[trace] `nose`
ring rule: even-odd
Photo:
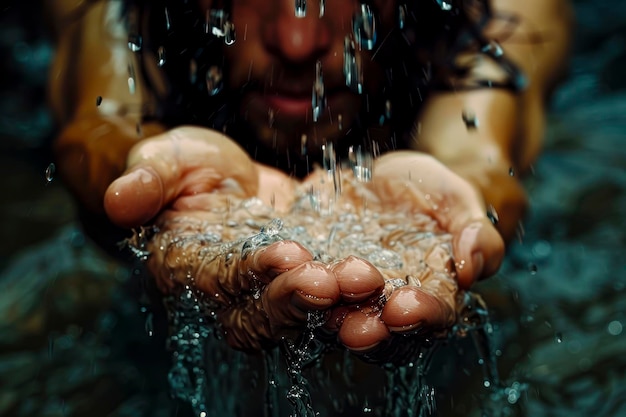
[[[278,0],[279,6],[272,17],[266,20],[262,32],[262,40],[265,48],[273,55],[287,63],[294,64],[301,64],[316,61],[330,50],[332,39],[332,35],[329,23],[327,19],[319,17],[319,1],[313,0],[307,0],[306,16],[297,18],[295,10],[295,0]]]

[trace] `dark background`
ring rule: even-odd
[[[576,36],[569,74],[552,98],[544,153],[526,181],[533,209],[525,226],[526,236],[510,248],[508,259],[498,276],[478,287],[493,308],[495,348],[499,350],[499,366],[508,395],[498,407],[502,415],[554,416],[626,416],[626,312],[626,171],[626,1],[575,0]],[[165,393],[165,369],[154,364],[161,363],[162,335],[146,336],[145,317],[127,280],[133,271],[112,262],[84,238],[76,222],[74,205],[57,179],[46,179],[46,169],[52,161],[48,148],[56,129],[45,102],[47,69],[54,52],[46,34],[46,20],[39,0],[3,3],[0,7],[0,382],[0,416],[165,415],[170,406]],[[477,415],[477,403],[486,393],[475,387],[458,387],[449,415]]]

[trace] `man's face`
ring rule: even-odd
[[[344,135],[368,100],[376,99],[382,88],[382,70],[371,58],[374,51],[369,52],[356,47],[363,74],[363,94],[354,93],[347,88],[343,71],[344,63],[344,41],[352,32],[352,18],[361,5],[355,0],[327,0],[324,15],[320,17],[319,0],[307,0],[306,17],[296,17],[294,0],[232,0],[232,19],[238,37],[233,45],[225,47],[228,70],[229,90],[236,90],[251,81],[254,87],[246,91],[241,102],[240,113],[253,128],[263,145],[281,150],[288,147],[294,150],[301,148],[302,136],[306,135],[307,146],[313,150],[320,147],[326,140],[336,140]],[[375,8],[379,43],[389,31],[395,16],[394,1],[376,1]],[[320,62],[327,105],[315,123],[313,119],[312,98],[317,62]],[[211,9],[212,0],[200,0],[201,11]]]

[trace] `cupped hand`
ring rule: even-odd
[[[476,278],[494,273],[502,259],[503,247],[501,239],[486,217],[480,197],[473,187],[431,157],[413,152],[402,152],[385,155],[376,161],[373,180],[354,193],[347,192],[339,198],[344,202],[358,198],[367,202],[368,210],[379,213],[392,212],[414,215],[424,212],[435,219],[440,230],[451,234],[454,257],[442,245],[421,249],[421,258],[411,250],[405,250],[403,267],[395,270],[375,265],[357,254],[342,253],[327,263],[320,262],[310,249],[294,241],[280,240],[262,245],[250,252],[241,252],[243,243],[274,217],[285,218],[297,226],[301,213],[294,209],[298,190],[311,185],[314,174],[301,185],[279,171],[254,163],[241,148],[220,133],[186,126],[139,143],[129,154],[127,173],[109,186],[104,204],[111,219],[122,226],[134,227],[153,219],[160,231],[149,244],[148,267],[165,293],[181,285],[194,285],[220,313],[219,319],[228,341],[234,347],[246,350],[259,349],[293,330],[301,330],[311,312],[322,311],[328,314],[327,328],[338,332],[339,340],[351,350],[364,351],[374,348],[392,334],[445,329],[453,323],[456,316],[458,285],[467,289]],[[332,199],[332,191],[326,188],[320,197]],[[255,197],[257,202],[248,207],[245,202]]]
[[[249,158],[245,157],[242,149],[225,136],[215,131],[193,127],[181,127],[141,141],[132,148],[127,158],[127,171],[109,186],[105,194],[104,205],[108,216],[114,223],[127,228],[136,227],[148,222],[167,207],[189,208],[207,208],[206,204],[217,204],[212,198],[207,200],[207,196],[228,195],[243,198],[256,195],[258,191],[257,168]]]
[[[376,262],[377,256],[372,257],[373,265],[364,260],[340,261],[332,267],[342,288],[358,276],[378,274],[385,283],[383,294],[373,293],[369,299],[353,302],[342,295],[344,301],[334,308],[325,328],[338,332],[339,340],[351,350],[368,354],[382,346],[396,334],[423,334],[427,336],[444,331],[454,324],[462,307],[461,291],[468,289],[477,279],[491,275],[497,271],[504,255],[504,241],[488,218],[482,198],[472,185],[430,156],[414,152],[393,152],[380,157],[375,163],[372,182],[358,185],[344,183],[341,195],[335,203],[340,209],[364,207],[358,211],[368,232],[359,237],[363,246],[370,242],[381,242],[381,250],[393,250],[401,256],[401,263],[392,266]],[[306,181],[332,199],[332,192],[328,190],[330,182],[323,179],[327,174],[316,172]],[[334,230],[336,241],[346,240],[345,232]],[[385,218],[383,213],[399,213],[395,217]],[[376,224],[372,224],[372,214],[376,214]],[[349,255],[340,251],[336,255],[340,257]],[[430,225],[423,215],[434,221]],[[423,235],[426,231],[436,232],[431,235]]]
[[[481,195],[473,185],[452,171],[432,156],[416,152],[403,151],[386,154],[377,160],[372,187],[381,204],[381,210],[396,210],[427,214],[434,218],[443,230],[453,236],[452,244],[456,276],[460,286],[465,289],[469,288],[477,279],[493,275],[499,268],[504,256],[504,241],[493,224],[486,215],[486,207]]]

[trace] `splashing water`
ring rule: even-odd
[[[452,4],[447,1],[443,0],[436,0],[442,10],[447,11],[451,11],[452,9]]]
[[[406,24],[407,10],[407,6],[405,5],[399,5],[398,8],[398,27],[401,31],[405,28]]]
[[[231,22],[227,13],[222,9],[212,9],[206,11],[205,21],[204,25],[205,33],[210,34],[218,38],[223,38],[225,44],[229,46],[235,43],[236,35],[234,23]]]
[[[352,145],[349,149],[349,163],[355,177],[358,181],[365,182],[371,181],[373,169],[373,158],[372,154],[363,150],[362,146],[358,145],[355,149]]]
[[[157,65],[158,67],[162,67],[165,65],[166,61],[166,52],[164,47],[162,46],[160,46],[157,50]]]
[[[317,61],[315,70],[316,74],[312,92],[312,105],[313,121],[317,122],[322,113],[326,107],[326,103],[325,88],[323,78],[322,65],[321,61]]]
[[[54,163],[50,163],[47,167],[45,171],[45,178],[47,183],[53,182],[52,181],[56,172],[56,167]]]
[[[424,231],[433,220],[424,215],[422,225],[415,231],[407,231],[406,216],[399,213],[368,214],[357,207],[347,211],[324,213],[319,224],[315,219],[321,215],[310,203],[305,191],[301,193],[293,215],[280,219],[272,219],[272,210],[261,210],[258,199],[246,200],[229,208],[229,227],[240,229],[242,238],[227,244],[221,242],[221,234],[208,231],[197,237],[221,254],[240,251],[243,258],[256,249],[284,239],[296,240],[312,252],[315,259],[328,263],[354,253],[381,268],[402,268],[402,254],[410,247],[429,247],[452,237]],[[173,396],[189,404],[197,416],[236,415],[244,405],[231,391],[241,386],[249,370],[250,358],[225,346],[218,318],[220,313],[217,304],[194,288],[194,278],[189,276],[189,283],[165,299],[170,325],[170,334],[167,343],[172,355],[173,363],[168,376]],[[265,375],[265,409],[268,416],[281,414],[281,398],[291,404],[292,415],[310,417],[318,415],[311,394],[312,387],[304,372],[311,370],[315,382],[329,377],[328,371],[320,364],[330,345],[318,339],[316,331],[326,318],[323,313],[309,314],[305,329],[296,340],[282,339],[279,349],[264,351]],[[406,339],[407,343],[401,343],[400,365],[382,367],[388,381],[383,395],[385,416],[429,416],[435,413],[434,391],[424,380],[439,341],[425,339],[417,342]],[[480,301],[469,293],[465,293],[462,302],[465,307],[448,337],[464,337],[471,335],[483,360],[486,382],[497,388],[507,402],[516,401],[522,388],[518,386],[500,387],[495,367],[491,365],[485,329],[488,316]],[[381,415],[381,407],[371,403],[372,398],[360,400],[351,392],[354,382],[347,379],[343,388],[346,401],[335,399],[329,403],[338,411],[346,405],[355,406],[366,414]],[[145,242],[149,233],[144,230],[131,244],[138,258],[144,261],[148,258]],[[324,167],[329,173],[336,169],[336,160],[332,146],[328,146],[328,162]],[[250,233],[262,218],[268,218],[257,233]],[[350,373],[350,359],[339,372]],[[355,177],[351,186],[359,187],[361,182]],[[379,234],[393,236],[392,240],[381,239]],[[281,368],[278,362],[282,355],[286,368]],[[146,321],[146,330],[152,332],[152,323]],[[175,238],[171,245],[179,245],[183,242]],[[213,253],[209,247],[203,246],[208,250],[203,256]],[[324,227],[322,233],[314,227]]]
[[[306,0],[295,0],[295,16],[299,18],[303,18],[306,17],[306,12],[307,4]]]
[[[141,51],[143,42],[143,40],[141,36],[136,34],[132,34],[128,36],[128,48],[133,52],[137,52]]]
[[[360,56],[357,56],[356,47],[354,40],[352,40],[350,36],[346,36],[344,39],[343,70],[346,86],[350,88],[354,92],[360,94],[363,92],[363,76]]]
[[[367,4],[361,4],[359,10],[354,15],[352,21],[352,30],[358,45],[361,48],[368,51],[373,49],[376,43],[377,39],[376,20],[372,10]]]
[[[130,94],[135,94],[136,90],[136,75],[134,66],[131,62],[128,65],[128,77],[127,81],[128,87]]]

